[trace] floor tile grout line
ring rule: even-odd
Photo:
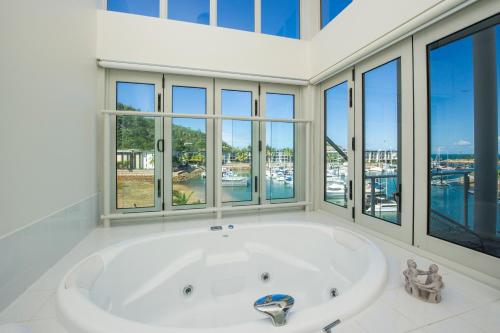
[[[425,328],[426,327],[431,326],[444,321],[459,317],[470,312],[476,311],[477,310],[487,305],[495,303],[500,300],[500,299],[496,299],[492,301],[488,301],[482,304],[462,312],[449,316],[440,319],[429,323],[418,327],[417,328],[404,332],[407,333],[414,332],[414,331]],[[482,329],[472,324],[475,327],[481,330],[482,332]]]

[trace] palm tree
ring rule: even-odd
[[[195,192],[190,192],[188,195],[186,192],[182,192],[177,190],[173,190],[173,204],[176,205],[185,205],[189,203],[189,201],[194,193]]]

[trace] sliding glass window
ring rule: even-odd
[[[352,3],[352,0],[321,0],[321,28],[323,28],[331,21],[343,11],[346,7]]]
[[[291,199],[295,197],[295,187],[294,183],[295,177],[295,125],[292,123],[276,122],[266,122],[266,176],[266,199],[271,201],[276,200]],[[266,93],[265,118],[286,118],[290,119],[294,118],[295,95],[286,94]]]
[[[429,188],[428,235],[494,256],[500,257],[500,203],[499,133],[500,63],[500,15],[496,16],[429,45],[428,54],[429,151],[428,160],[429,165],[428,184]]]
[[[398,205],[401,182],[400,171],[401,154],[400,149],[401,107],[400,80],[401,60],[397,59],[363,73],[363,185],[362,189],[363,195],[363,213],[370,216],[375,217],[394,224],[400,225],[400,210]]]
[[[172,206],[201,205],[206,204],[206,196],[207,190],[206,186],[207,132],[207,119],[180,118],[173,118],[172,123],[171,137],[172,143]],[[182,114],[201,115],[206,114],[207,104],[207,92],[205,88],[177,86],[172,86],[172,112]]]
[[[253,200],[253,176],[254,172],[253,167],[253,126],[252,121],[230,120],[222,120],[222,127],[222,202],[247,202]],[[221,92],[221,114],[224,116],[235,116],[252,117],[252,92],[246,91],[227,90],[223,89]]]
[[[155,181],[155,143],[161,120],[150,117],[138,116],[116,116],[116,209],[131,209],[154,208],[156,200]],[[122,111],[155,112],[155,84],[116,82],[116,110]]]
[[[254,0],[217,0],[217,26],[223,27],[247,31],[255,31],[255,7]]]
[[[261,29],[262,33],[284,37],[295,38],[300,38],[300,0],[261,0]]]
[[[324,92],[325,118],[325,123],[324,152],[325,160],[324,189],[325,187],[324,200],[343,207],[347,207],[348,193],[347,185],[348,181],[348,168],[349,170],[348,155],[349,105],[349,89],[348,82],[346,81],[330,88]]]
[[[121,12],[146,16],[159,17],[160,9],[160,0],[107,0],[107,10],[112,11]]]
[[[207,25],[210,23],[210,0],[168,0],[167,3],[168,7],[167,11],[169,20],[170,19]]]

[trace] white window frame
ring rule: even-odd
[[[303,159],[301,158],[306,135],[304,127],[307,125],[295,124],[294,143],[294,157],[295,161],[294,166],[294,197],[283,199],[268,199],[266,193],[266,131],[266,126],[267,122],[261,122],[260,127],[260,136],[263,146],[260,155],[261,166],[260,167],[260,178],[261,204],[274,204],[296,202],[302,200],[306,189],[304,176],[305,166]],[[266,93],[275,94],[294,95],[294,112],[293,119],[300,118],[300,111],[301,99],[300,88],[296,86],[282,85],[266,83],[260,83],[260,89],[259,116],[266,118]]]
[[[171,135],[173,118],[168,118],[164,120],[165,146],[165,162],[164,173],[165,185],[164,189],[165,205],[165,210],[179,210],[192,209],[209,208],[214,206],[214,133],[214,119],[206,119],[206,186],[205,191],[206,199],[206,203],[198,205],[173,206],[173,196],[172,165],[171,161],[172,155],[172,140]],[[166,113],[173,113],[172,96],[173,98],[173,87],[183,87],[204,88],[206,91],[206,115],[214,115],[213,90],[213,79],[202,77],[187,76],[169,75],[165,75],[164,102],[164,109]]]
[[[393,46],[363,61],[355,66],[355,103],[356,107],[355,114],[355,135],[356,141],[355,154],[356,158],[355,175],[355,222],[386,235],[411,245],[413,241],[413,67],[412,42],[410,37]],[[363,108],[363,74],[398,58],[400,59],[400,90],[401,120],[400,135],[401,139],[398,156],[401,160],[399,173],[401,178],[402,189],[401,218],[401,226],[377,218],[371,217],[363,212],[363,162]]]
[[[158,184],[157,180],[160,179],[163,187],[164,178],[161,172],[163,165],[163,159],[164,153],[158,151],[158,147],[155,141],[155,170],[154,187],[155,203],[154,207],[138,208],[117,208],[116,157],[116,117],[113,117],[110,122],[110,130],[112,134],[110,142],[112,149],[110,149],[111,155],[110,173],[109,177],[110,181],[110,198],[111,212],[120,212],[127,213],[160,211],[162,209],[163,195],[163,190],[160,188],[161,196],[158,198]],[[130,71],[114,70],[108,70],[107,81],[106,109],[116,110],[116,88],[117,82],[123,82],[143,84],[155,84],[154,108],[154,112],[158,112],[158,95],[163,96],[161,75],[153,73],[147,73]],[[161,138],[162,132],[159,119],[155,121],[155,137],[157,140]]]
[[[251,92],[252,96],[251,105],[251,115],[248,117],[255,116],[255,101],[258,101],[259,97],[259,85],[257,82],[239,81],[223,79],[215,79],[215,115],[222,115],[222,90],[226,90],[247,92]],[[259,145],[259,123],[252,122],[252,175],[251,179],[252,191],[252,200],[248,201],[222,202],[223,198],[221,196],[221,202],[223,206],[257,205],[259,203],[260,189],[260,183],[256,193],[255,190],[255,176],[261,177],[260,174],[259,163],[260,157],[258,143]],[[222,146],[217,145],[216,158],[217,163],[215,172],[222,173]],[[217,128],[217,132],[222,134],[222,121],[219,128]],[[222,186],[221,181],[217,180],[220,184],[217,186]]]
[[[415,197],[415,246],[431,252],[436,253],[443,257],[472,268],[495,278],[500,278],[500,259],[432,236],[427,234],[428,218],[428,150],[428,112],[427,51],[427,45],[475,24],[491,16],[500,11],[500,1],[481,1],[469,7],[418,33],[414,37],[414,54],[415,68],[420,69],[415,74],[415,193],[419,193]]]
[[[354,177],[355,173],[355,155],[351,144],[351,140],[354,136],[354,93],[353,68],[351,68],[322,83],[320,87],[320,109],[319,122],[321,125],[319,130],[321,144],[319,157],[320,155],[320,183],[318,188],[321,190],[319,207],[325,210],[350,221],[354,221],[352,211],[355,201],[355,181]],[[349,110],[348,119],[348,171],[347,186],[348,190],[347,197],[347,208],[325,201],[326,188],[325,173],[326,157],[325,150],[326,144],[325,140],[326,130],[326,91],[345,82],[348,84],[348,94],[352,94],[352,105],[348,106]],[[352,182],[352,190],[349,194],[349,182]]]

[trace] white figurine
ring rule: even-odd
[[[414,260],[410,259],[407,262],[408,268],[403,273],[405,280],[405,290],[411,295],[419,299],[432,303],[437,303],[441,302],[441,291],[444,287],[441,276],[438,273],[439,268],[436,264],[431,264],[428,271],[419,270]],[[421,283],[418,279],[418,275],[427,275],[426,283]]]

